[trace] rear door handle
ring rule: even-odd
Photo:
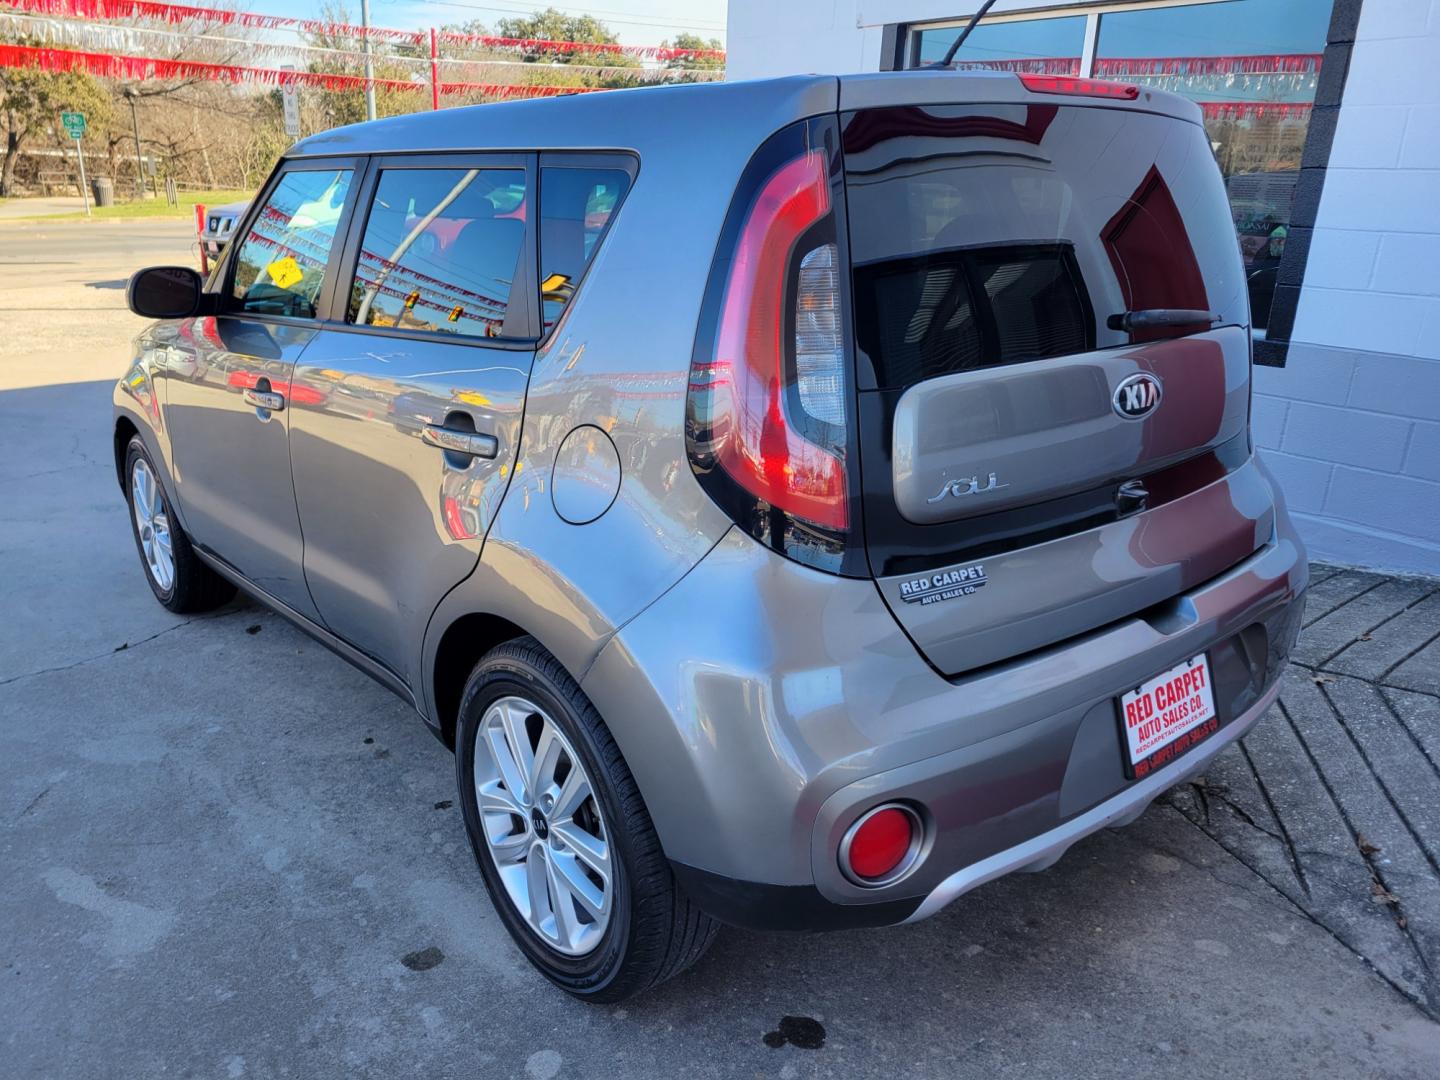
[[[492,435],[467,431],[431,424],[425,426],[422,432],[422,440],[430,445],[445,451],[476,457],[495,459],[498,454],[498,439]]]
[[[285,399],[282,394],[270,391],[263,391],[251,388],[242,390],[242,398],[247,404],[257,408],[273,412],[283,410],[285,406]]]

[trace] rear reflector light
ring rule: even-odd
[[[1065,94],[1127,100],[1138,99],[1140,88],[1136,85],[1100,80],[1041,74],[1019,74],[1019,79],[1029,91],[1040,93]]]
[[[844,355],[841,335],[837,245],[828,242],[813,249],[801,259],[798,279],[795,316],[795,344],[798,395],[804,411],[816,419],[843,428],[845,421],[845,400]]]
[[[855,883],[870,886],[890,884],[906,874],[916,863],[922,837],[922,825],[914,810],[901,804],[889,804],[871,810],[856,820],[843,838],[839,854],[842,871]]]
[[[711,286],[715,300],[713,323],[703,321],[690,371],[687,434],[691,464],[702,483],[737,522],[768,545],[815,565],[843,555],[850,523],[847,414],[851,395],[841,302],[841,271],[828,152],[806,125],[780,132],[757,155],[742,181],[714,267]]]

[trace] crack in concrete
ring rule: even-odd
[[[1326,702],[1341,729],[1348,738],[1359,756],[1365,768],[1373,778],[1394,813],[1405,828],[1419,852],[1439,878],[1440,864],[1431,853],[1424,839],[1404,809],[1396,799],[1381,773],[1376,769],[1363,745],[1353,732],[1347,719],[1332,697],[1326,686],[1319,686],[1322,699]]]
[[[1272,797],[1254,762],[1247,746],[1242,739],[1238,744],[1242,755],[1254,778],[1260,793],[1281,834],[1280,838],[1289,856],[1297,881],[1306,897],[1310,897],[1310,888],[1295,845]],[[1283,703],[1277,702],[1277,706],[1283,713]]]
[[[68,664],[45,668],[19,674],[0,680],[0,687],[37,676],[68,671],[111,657],[119,653],[129,651],[197,622],[216,621],[243,613],[233,610],[210,615],[192,617],[133,642],[126,641],[108,651],[83,658]]]
[[[1383,982],[1424,1015],[1433,1020],[1440,1020],[1440,1009],[1424,998],[1420,998],[1385,973],[1364,953],[1355,948],[1315,914],[1295,902],[1258,867],[1250,862],[1239,852],[1175,807],[1171,807],[1181,818],[1254,875],[1281,898],[1285,907],[1325,933],[1347,952],[1363,962]]]
[[[48,794],[52,789],[54,785],[52,784],[46,786],[42,791],[33,798],[15,819],[18,822],[30,813]]]
[[[1289,724],[1321,785],[1338,813],[1354,844],[1375,880],[1390,894],[1394,892],[1377,862],[1371,858],[1360,841],[1360,833],[1351,819],[1351,815],[1338,797],[1312,749],[1282,701],[1276,705]],[[1400,901],[1394,903],[1396,910],[1395,922],[1398,930],[1410,946],[1422,971],[1426,1011],[1440,1019],[1440,987],[1425,951],[1416,939],[1408,918],[1404,916]]]

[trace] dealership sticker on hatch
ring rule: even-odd
[[[968,567],[939,571],[934,574],[916,577],[900,583],[900,594],[904,602],[926,605],[963,596],[971,595],[988,583],[982,565],[977,564]]]
[[[1201,654],[1155,677],[1121,697],[1121,718],[1127,741],[1127,751],[1134,776],[1139,778],[1168,763],[1219,728],[1206,657]]]

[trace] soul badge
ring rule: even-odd
[[[900,583],[900,595],[904,602],[926,605],[973,594],[988,582],[982,565],[977,564],[967,567],[940,571],[928,576],[915,577]]]

